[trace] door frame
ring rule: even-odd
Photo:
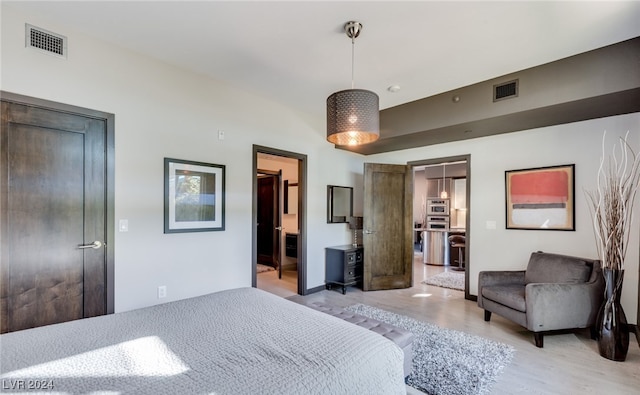
[[[469,259],[471,242],[471,230],[470,226],[471,210],[471,202],[470,198],[471,186],[471,154],[461,155],[429,159],[407,162],[413,172],[414,168],[419,166],[440,164],[444,163],[462,161],[466,161],[466,205],[467,210],[465,222],[465,232],[466,242],[464,261],[466,266],[465,275],[465,299],[477,301],[477,296],[471,295],[469,290],[470,270],[472,263]]]
[[[306,295],[310,292],[307,288],[307,212],[306,207],[307,197],[307,155],[254,144],[252,148],[252,218],[251,222],[252,242],[252,260],[251,264],[252,272],[252,287],[257,287],[257,276],[256,272],[257,254],[257,188],[258,156],[259,153],[290,158],[298,160],[298,227],[299,231],[298,240],[298,295]]]
[[[105,142],[106,156],[106,180],[105,191],[106,205],[105,222],[106,226],[105,233],[105,280],[106,314],[114,314],[114,257],[115,247],[114,243],[115,227],[115,214],[114,210],[115,184],[115,115],[110,113],[90,109],[23,95],[5,91],[0,91],[0,100],[33,107],[37,107],[49,110],[73,114],[103,120],[106,126]]]

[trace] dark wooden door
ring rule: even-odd
[[[107,314],[105,248],[79,248],[95,241],[102,243],[106,240],[106,120],[3,101],[0,140],[0,152],[1,260],[0,299],[1,319],[0,332],[7,332],[99,315]]]
[[[380,290],[412,287],[412,280],[413,251],[412,244],[412,211],[413,207],[412,196],[412,176],[409,166],[365,163],[364,172],[363,244],[364,248],[363,283],[363,290]]]
[[[280,238],[281,232],[279,210],[279,193],[280,175],[262,175],[258,177],[258,193],[257,216],[258,223],[257,228],[257,259],[259,263],[271,266],[276,268],[280,268],[280,247],[281,243]]]

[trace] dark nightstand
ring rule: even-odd
[[[325,264],[325,281],[327,289],[331,289],[335,285],[342,287],[342,293],[346,294],[346,287],[352,285],[361,286],[363,273],[363,246],[354,247],[353,245],[344,245],[342,246],[327,247],[325,250],[326,257]]]

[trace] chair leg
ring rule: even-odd
[[[484,310],[484,321],[489,322],[491,317],[492,312],[487,310]]]
[[[535,345],[539,348],[543,348],[543,334],[539,332],[534,332]]]

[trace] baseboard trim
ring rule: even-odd
[[[325,290],[326,288],[326,286],[325,285],[321,285],[313,288],[307,289],[304,294],[305,295],[307,295]]]

